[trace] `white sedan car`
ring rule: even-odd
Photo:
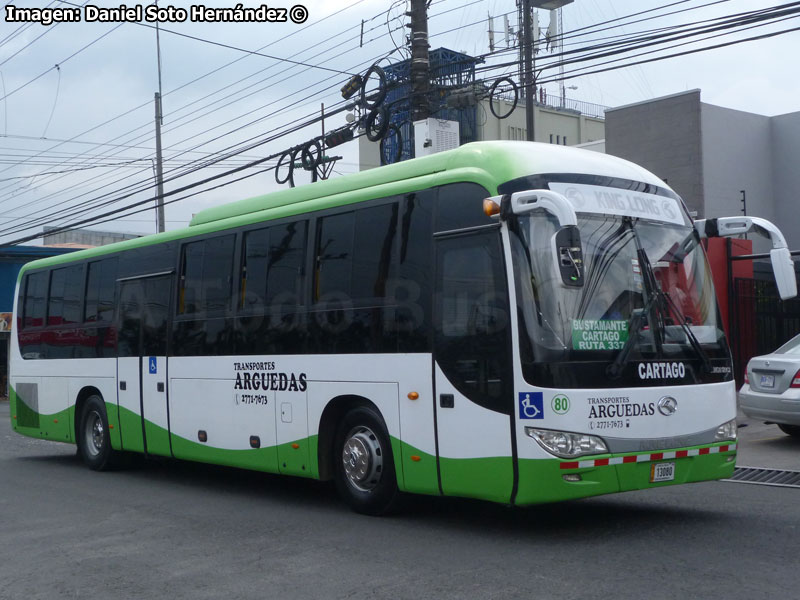
[[[749,417],[767,422],[775,423],[787,434],[800,437],[800,335],[798,335],[769,355],[753,357],[749,362],[746,369],[744,384],[739,392],[740,408]]]

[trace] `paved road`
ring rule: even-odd
[[[401,516],[372,518],[355,515],[340,504],[330,485],[174,461],[143,463],[123,472],[96,473],[86,470],[75,456],[74,447],[20,437],[9,430],[7,402],[0,405],[0,598],[32,600],[40,598],[120,599],[293,598],[499,598],[572,599],[797,598],[800,587],[800,490],[719,482],[672,487],[519,510],[472,501],[416,497]],[[751,424],[741,455],[789,461],[800,458],[800,444],[772,432],[777,441],[769,441],[767,427]]]
[[[740,412],[737,421],[739,425],[739,436],[740,440],[737,460],[737,464],[741,466],[748,466],[792,470],[800,471],[800,439],[789,436],[780,431],[776,425],[767,425],[761,422],[751,419]],[[796,595],[800,598],[800,590]]]

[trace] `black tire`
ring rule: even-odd
[[[395,505],[399,496],[390,441],[382,417],[373,409],[365,405],[351,409],[339,423],[334,448],[335,476],[336,485],[340,495],[353,510],[359,513],[376,516],[389,512]]]
[[[778,427],[785,433],[791,436],[796,437],[800,437],[800,426],[796,425],[782,424],[778,424]]]
[[[101,471],[112,469],[119,464],[120,454],[112,448],[110,440],[110,432],[105,408],[105,404],[99,395],[92,395],[87,399],[82,408],[76,433],[78,453],[84,463],[92,470]]]

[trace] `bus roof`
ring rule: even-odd
[[[520,177],[539,174],[571,173],[614,177],[642,182],[667,188],[666,184],[648,171],[626,160],[596,152],[558,145],[517,141],[486,141],[466,144],[456,149],[333,179],[271,193],[207,209],[194,216],[189,227],[75,252],[68,255],[37,260],[23,265],[19,278],[28,270],[70,262],[183,238],[236,226],[335,207],[370,199],[423,189],[427,187],[460,181],[469,181],[483,185],[492,194],[496,194],[498,185]]]
[[[195,215],[189,226],[195,226],[311,200],[315,200],[386,184],[457,169],[477,169],[485,173],[483,179],[493,182],[490,192],[494,193],[499,184],[524,176],[548,173],[574,173],[618,177],[666,187],[664,183],[648,171],[628,161],[600,153],[560,145],[515,141],[486,141],[466,144],[456,149],[291,189],[283,190],[207,209]]]

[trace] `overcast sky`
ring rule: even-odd
[[[80,207],[117,201],[87,216],[153,196],[140,188],[153,182],[154,132],[153,94],[159,89],[155,29],[135,23],[61,23],[49,27],[0,21],[0,110],[0,241],[20,237],[19,225],[38,218],[33,230],[81,217]],[[374,0],[307,1],[308,19],[305,23],[162,23],[160,35],[164,124],[162,129],[167,192],[251,160],[268,156],[318,135],[320,124],[256,147],[218,165],[205,167],[193,175],[172,179],[182,169],[204,162],[248,139],[259,140],[319,111],[322,101],[329,107],[342,103],[339,89],[353,72],[363,72],[374,60],[389,56],[382,64],[405,57],[405,3]],[[800,111],[800,31],[767,39],[618,70],[569,78],[567,97],[609,106],[618,106],[700,87],[704,102],[766,115]],[[683,0],[577,0],[562,10],[567,49],[585,46],[596,40],[772,7],[775,3],[759,0]],[[504,49],[503,14],[508,14],[512,27],[517,27],[515,0],[434,0],[429,8],[431,48],[443,46],[477,56],[489,52],[488,15],[494,15],[495,44]],[[247,169],[248,179],[167,206],[167,229],[185,226],[193,213],[209,206],[278,189],[272,173]],[[641,59],[797,27],[800,21],[796,16],[782,22],[647,55]],[[153,211],[95,226],[100,229],[153,233]],[[336,167],[337,174],[357,171],[355,142],[336,150],[345,157]],[[596,32],[583,28],[668,4],[673,7],[601,26]],[[23,0],[13,4],[21,8],[71,5]],[[514,66],[483,72],[489,82],[504,72],[515,75]],[[326,121],[326,130],[344,124],[343,112]],[[513,52],[488,59],[487,65],[513,60]],[[541,66],[553,63],[554,57],[545,50],[537,58]],[[685,11],[638,23],[632,21],[673,11]],[[550,11],[539,11],[539,24],[547,27]],[[207,42],[211,42],[262,53],[262,57]],[[558,69],[544,69],[543,79],[557,76]],[[206,6],[231,7],[235,2],[209,2]],[[549,83],[548,92],[558,94],[558,83]],[[278,59],[289,59],[324,69],[290,63]],[[174,2],[175,7],[188,7],[190,3]],[[269,5],[290,8],[291,3]]]

